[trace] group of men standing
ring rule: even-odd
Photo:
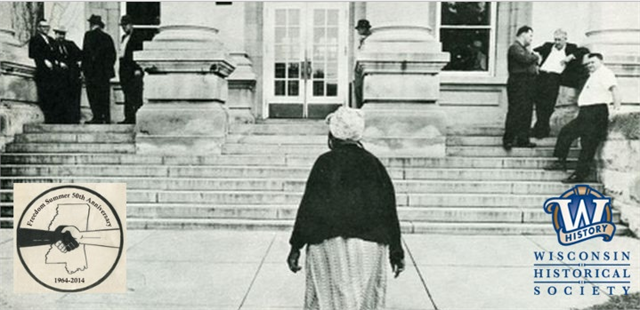
[[[29,41],[29,57],[33,59],[36,65],[35,79],[39,103],[47,124],[79,124],[81,119],[80,106],[82,83],[86,85],[87,96],[93,117],[87,124],[111,124],[110,105],[110,81],[115,75],[114,65],[118,57],[120,62],[119,75],[121,84],[125,97],[125,115],[124,124],[134,124],[136,120],[136,112],[142,106],[143,72],[133,59],[133,51],[142,50],[142,37],[133,31],[133,22],[130,16],[122,16],[120,24],[125,33],[122,38],[119,54],[117,53],[112,37],[103,30],[105,26],[100,16],[92,15],[88,20],[90,28],[84,35],[82,51],[73,41],[66,40],[66,29],[62,27],[54,28],[55,40],[48,35],[50,26],[45,19],[38,22],[36,34]]]
[[[566,161],[572,142],[580,137],[582,147],[575,172],[562,182],[567,183],[585,182],[590,173],[590,167],[599,144],[606,138],[608,121],[608,104],[613,103],[616,110],[620,107],[621,101],[615,76],[602,62],[603,56],[598,53],[592,53],[587,49],[567,42],[567,33],[561,29],[554,31],[554,42],[548,42],[537,48],[532,48],[533,28],[524,26],[518,29],[516,41],[508,49],[508,65],[509,77],[507,82],[508,108],[505,132],[503,138],[503,146],[508,152],[513,147],[537,147],[530,140],[530,136],[540,139],[548,137],[550,133],[550,118],[558,101],[561,105],[577,104],[579,108],[578,117],[562,128],[558,137],[554,152],[557,161],[549,165],[544,169],[567,171]],[[536,124],[530,129],[534,105],[536,114]]]

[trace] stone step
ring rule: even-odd
[[[252,166],[181,166],[151,165],[145,166],[93,165],[20,165],[3,164],[0,168],[0,175],[5,176],[58,177],[68,176],[79,177],[153,177],[188,178],[280,178],[307,179],[310,171],[310,167]],[[391,178],[397,180],[429,180],[504,181],[557,181],[567,177],[567,173],[559,171],[549,171],[529,169],[524,169],[444,168],[398,168],[392,167],[387,170]]]
[[[162,218],[198,218],[202,219],[211,218],[260,219],[277,219],[294,220],[298,209],[296,205],[263,206],[257,205],[224,205],[208,206],[193,204],[127,204],[127,218],[151,218],[155,219]],[[551,216],[547,214],[540,208],[462,208],[398,207],[397,210],[399,219],[404,221],[425,222],[482,222],[505,223],[509,222],[516,223],[550,223]],[[613,216],[614,223],[620,223],[620,212],[614,209]]]
[[[285,157],[280,155],[222,155],[200,156],[171,156],[128,154],[72,153],[68,154],[46,153],[8,153],[0,155],[2,162],[7,164],[52,165],[102,165],[106,164],[123,165],[217,165],[248,166],[265,165],[274,166],[285,165],[289,156]],[[316,158],[305,157],[300,161],[307,165],[311,165]]]
[[[285,144],[281,145],[273,144],[254,144],[232,143],[225,143],[222,148],[222,153],[225,154],[302,154],[318,156],[329,151],[328,145],[316,144]]]
[[[174,218],[197,219],[227,218],[234,219],[256,219],[271,220],[275,219],[294,220],[298,209],[296,205],[221,205],[183,204],[175,203],[171,204],[149,203],[127,203],[127,218],[132,219],[153,219]],[[550,215],[545,213],[541,208],[500,208],[484,207],[480,208],[438,207],[415,207],[399,206],[397,210],[399,219],[404,221],[427,222],[472,223],[472,222],[495,223],[550,223]],[[2,206],[2,217],[13,217],[13,211],[12,206]],[[620,224],[620,212],[614,209],[613,216],[613,223]]]
[[[32,133],[20,134],[16,136],[15,141],[17,143],[93,143],[135,143],[133,132],[118,133],[108,132],[80,133],[74,133],[60,132],[58,133]]]
[[[227,191],[249,190],[270,191],[303,192],[307,181],[303,178],[262,179],[258,178],[250,179],[200,178],[168,178],[160,177],[156,178],[138,177],[134,176],[130,177],[8,177],[2,176],[0,180],[0,189],[13,189],[13,184],[20,183],[126,183],[128,190],[140,189],[157,190],[203,190],[214,191],[218,190]],[[533,182],[529,181],[519,182],[494,181],[434,180],[394,180],[395,191],[399,193],[457,193],[532,194],[559,195],[570,187],[560,182]],[[603,191],[603,185],[595,183],[589,184],[599,191]]]
[[[502,137],[504,133],[504,127],[479,127],[473,126],[475,127],[451,127],[447,128],[447,134],[453,136],[496,136]]]
[[[502,147],[492,146],[448,146],[446,149],[447,156],[483,157],[553,157],[553,147],[545,147],[523,148],[515,147],[509,151],[504,150]],[[569,151],[569,157],[576,158],[578,156],[580,149],[574,148]]]
[[[146,177],[192,177],[210,178],[214,177],[219,178],[285,178],[289,177],[298,178],[307,178],[309,173],[310,168],[298,168],[271,166],[267,167],[235,166],[179,166],[157,165],[137,166],[103,165],[76,165],[72,166],[68,165],[63,166],[55,165],[3,165],[0,169],[0,175],[7,176],[44,176],[48,177],[57,176],[71,176],[78,177],[83,176],[104,177],[108,177],[112,176],[117,177],[131,176]]]
[[[310,144],[326,146],[328,139],[327,135],[295,135],[291,134],[285,135],[265,135],[249,134],[245,135],[233,134],[227,136],[226,143],[243,144],[275,144],[279,145],[300,144]]]
[[[97,133],[101,132],[124,133],[132,133],[135,129],[135,125],[131,125],[111,124],[107,125],[79,124],[70,124],[66,125],[60,124],[52,125],[54,124],[25,124],[23,128],[24,133],[64,133],[62,132],[71,133]]]
[[[273,155],[222,155],[200,156],[162,156],[131,154],[105,154],[93,153],[83,154],[29,153],[7,153],[0,155],[0,161],[5,164],[38,164],[42,165],[57,164],[92,165],[114,164],[121,165],[220,165],[243,166],[299,166],[310,167],[316,160],[318,156],[301,154]],[[507,168],[530,169],[540,169],[555,159],[551,158],[505,157],[456,157],[436,158],[414,157],[380,157],[381,162],[387,167],[411,167],[422,168],[426,167],[439,168]],[[573,167],[576,161],[570,158],[568,167]]]
[[[449,234],[472,235],[554,235],[556,234],[552,226],[548,223],[430,223],[401,221],[401,229],[404,234]],[[224,219],[178,219],[131,219],[127,221],[127,229],[222,229],[245,230],[270,230],[291,231],[293,227],[293,220],[246,220]],[[622,235],[628,232],[627,228],[623,226],[619,226],[616,230],[616,235]]]
[[[277,123],[249,124],[233,124],[229,126],[229,134],[236,134],[269,135],[289,135],[293,134],[300,135],[322,135],[327,136],[329,131],[328,127],[324,121],[305,121],[307,122]]]
[[[184,191],[180,190],[170,191],[146,190],[127,190],[127,203],[182,203],[222,205],[251,204],[273,205],[284,204],[298,204],[302,197],[302,192],[268,191],[256,191],[252,190],[238,191],[225,190],[211,191]],[[541,207],[551,195],[531,194],[499,194],[457,193],[406,193],[396,192],[396,205],[401,206],[426,207]],[[3,188],[0,192],[0,201],[7,202],[13,201],[13,190]]]
[[[451,223],[400,221],[401,230],[405,234],[448,234],[471,235],[556,235],[551,223]],[[240,219],[190,219],[186,218],[154,219],[131,218],[127,220],[127,229],[137,230],[146,229],[221,229],[244,230],[269,230],[292,231],[294,220],[262,220]],[[13,228],[13,218],[0,218],[0,228]],[[622,235],[628,234],[628,227],[621,225],[617,225],[615,235]]]
[[[110,143],[106,144],[100,143],[71,143],[67,144],[45,143],[12,143],[6,146],[6,153],[135,153],[136,149],[134,143]]]
[[[399,171],[404,175],[397,177],[398,171],[393,169],[389,170],[393,178],[411,180],[468,180],[491,181],[547,181],[556,182],[567,177],[567,173],[560,171],[551,171],[527,169],[436,169],[423,169],[414,168],[410,169],[404,169]]]
[[[447,146],[502,146],[502,136],[455,136],[449,135],[446,140]],[[549,138],[541,139],[531,139],[531,141],[535,143],[540,147],[554,147],[557,139],[554,136]],[[578,145],[576,140],[573,144],[574,146]]]

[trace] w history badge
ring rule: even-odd
[[[547,199],[544,205],[545,212],[552,215],[552,220],[554,228],[558,236],[558,240],[560,244],[567,246],[598,237],[602,237],[605,242],[611,241],[615,233],[616,228],[613,219],[611,204],[611,198],[605,196],[589,186],[585,185],[577,185],[560,196]]]

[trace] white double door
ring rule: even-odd
[[[280,2],[265,3],[264,45],[265,49],[264,75],[265,107],[263,114],[271,118],[321,118],[339,106],[346,103],[349,91],[348,80],[347,38],[351,27],[348,26],[348,3],[314,2],[305,3],[301,2],[286,3]]]

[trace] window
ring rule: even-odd
[[[442,70],[447,71],[462,71],[491,72],[492,68],[495,37],[495,2],[441,2],[440,6],[439,23],[439,39],[443,46],[443,50],[450,53],[452,59]]]
[[[158,33],[158,28],[160,24],[160,2],[126,2],[126,14],[132,17],[134,26],[137,32],[141,32],[145,41],[152,40],[154,36]]]

